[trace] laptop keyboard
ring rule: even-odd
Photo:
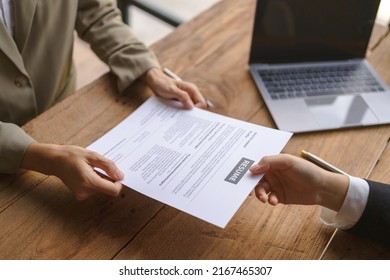
[[[356,64],[340,65],[295,67],[267,69],[263,69],[257,70],[269,92],[272,99],[279,100],[291,98],[308,97],[313,97],[329,95],[338,95],[355,94],[385,91],[372,74],[361,62]]]

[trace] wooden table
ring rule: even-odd
[[[33,172],[20,172],[14,175],[0,177],[0,259],[280,259],[389,259],[390,251],[380,245],[348,234],[322,224],[319,218],[320,206],[272,206],[259,203],[254,197],[248,197],[226,228],[221,229],[126,188],[119,198],[110,198],[102,195],[83,202],[77,202],[59,179]],[[270,127],[275,126],[251,79],[247,65],[255,0],[223,0],[191,21],[181,26],[170,35],[152,46],[162,65],[167,66],[184,78],[197,84],[207,98],[215,104],[213,111],[224,115]],[[132,86],[126,96],[119,96],[115,88],[115,79],[108,73],[27,124],[23,128],[37,140],[43,142],[87,146],[117,124],[141,104],[152,93],[141,85]],[[294,135],[285,148],[284,152],[299,155],[300,149],[307,149],[353,175],[390,183],[390,150],[388,143],[390,136],[390,125]],[[386,27],[376,27],[371,42],[369,60],[386,82],[390,84],[390,36]]]

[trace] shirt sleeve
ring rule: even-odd
[[[330,209],[323,207],[320,217],[323,223],[329,225],[345,230],[353,227],[362,215],[367,204],[368,197],[369,193],[369,187],[367,182],[363,179],[351,176],[347,176],[349,177],[349,186],[346,197],[340,210],[336,212]]]
[[[28,146],[36,141],[24,132],[21,128],[14,124],[10,123],[5,123],[0,121],[0,173],[14,173],[19,170],[26,150]]]
[[[155,67],[160,68],[159,63],[153,52],[138,39],[130,27],[123,23],[120,13],[111,0],[80,0],[78,6],[78,10],[76,22],[76,29],[79,36],[90,44],[92,49],[103,62],[107,63],[111,71],[118,79],[118,87],[121,92],[127,88],[131,83],[142,75],[148,70]]]

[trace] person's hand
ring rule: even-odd
[[[98,193],[103,193],[112,196],[118,196],[121,190],[122,186],[119,181],[123,179],[124,175],[116,166],[112,161],[95,152],[75,146],[44,144],[34,143],[29,146],[26,150],[21,168],[36,171],[49,175],[54,175],[61,179],[78,200],[84,200]],[[94,167],[104,170],[113,181],[101,177],[95,172]]]
[[[333,210],[338,211],[343,203],[349,184],[349,180],[347,176],[329,172],[301,158],[285,154],[263,157],[258,164],[251,167],[250,171],[254,174],[258,174],[265,173],[264,176],[255,187],[255,193],[257,198],[264,203],[268,201],[271,205],[277,205],[278,203],[287,204],[320,205],[324,206]]]
[[[171,78],[164,74],[161,69],[155,68],[151,68],[145,75],[145,80],[147,84],[157,96],[168,99],[175,99],[181,102],[184,108],[189,109],[195,106],[201,108],[205,108],[207,107],[205,99],[199,90],[194,84],[184,81],[178,81]]]

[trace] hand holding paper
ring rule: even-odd
[[[290,138],[291,133],[263,127],[223,116],[196,108],[189,110],[183,110],[171,107],[161,102],[155,97],[151,97],[125,120],[89,147],[114,161],[117,165],[126,175],[123,184],[148,196],[221,227],[225,227],[261,176],[254,176],[247,172],[251,165],[265,155],[278,154]]]

